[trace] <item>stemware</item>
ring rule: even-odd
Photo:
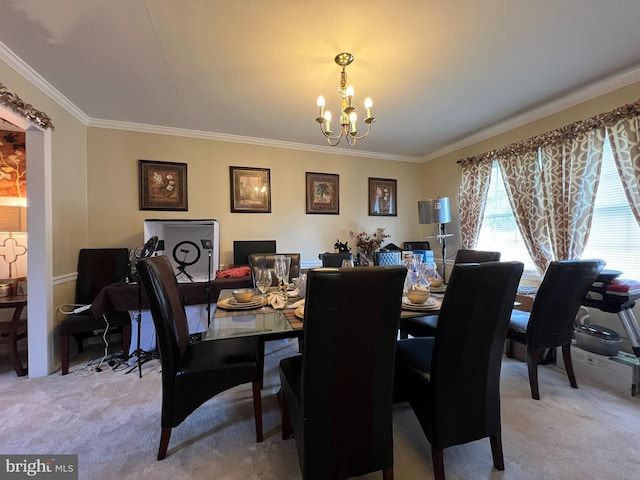
[[[272,280],[271,271],[267,268],[259,268],[256,272],[256,286],[262,294],[263,298],[264,303],[266,299],[266,293],[268,289],[272,285]]]
[[[278,255],[276,258],[275,267],[275,273],[278,280],[278,285],[282,293],[286,293],[289,283],[289,279],[290,263],[291,259],[288,257]]]

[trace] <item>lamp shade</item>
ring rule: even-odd
[[[418,202],[419,224],[434,224],[436,223],[441,224],[449,223],[451,220],[449,201],[449,197],[439,197],[435,199],[423,200]]]

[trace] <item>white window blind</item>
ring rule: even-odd
[[[604,144],[602,170],[595,203],[592,226],[587,245],[583,253],[582,258],[600,258],[606,261],[605,269],[619,270],[623,272],[623,277],[640,280],[640,229],[634,217],[625,195],[616,167],[608,138]]]

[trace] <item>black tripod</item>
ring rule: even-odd
[[[211,316],[211,285],[212,263],[212,258],[213,244],[210,239],[202,239],[201,242],[203,248],[208,250],[208,264],[207,281],[205,289],[205,293],[207,294],[207,318],[208,324],[207,328],[211,327],[210,326]]]
[[[141,348],[141,333],[142,311],[142,287],[138,271],[137,264],[140,259],[151,256],[157,248],[158,238],[159,237],[155,236],[149,239],[142,248],[140,255],[136,257],[136,274],[131,277],[136,281],[138,286],[138,309],[136,313],[137,327],[137,345],[136,350],[132,353],[136,358],[137,367],[139,372],[139,378],[142,378],[142,365],[148,361],[153,359],[158,358],[155,351],[147,351]],[[128,374],[136,369],[136,365],[135,365],[124,374]]]

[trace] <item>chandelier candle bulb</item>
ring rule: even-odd
[[[369,97],[366,97],[364,103],[367,114],[367,118],[371,118],[372,101],[373,100]]]
[[[330,124],[332,118],[331,113],[330,111],[326,111],[324,114],[324,128],[327,133],[331,133],[331,129]]]
[[[317,105],[319,108],[319,118],[325,117],[324,116],[324,114],[325,100],[323,96],[319,96],[317,100]]]

